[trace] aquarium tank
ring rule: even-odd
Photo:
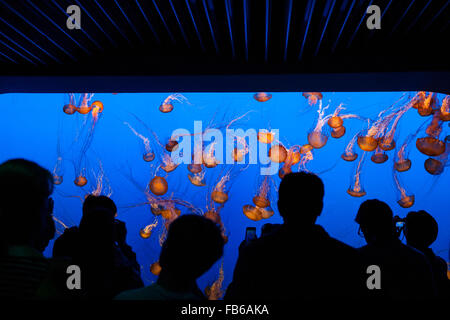
[[[403,217],[410,211],[427,210],[439,224],[439,234],[432,247],[437,255],[449,261],[450,223],[449,206],[450,98],[443,93],[421,92],[297,92],[219,93],[102,93],[0,94],[0,141],[0,162],[13,158],[25,158],[36,162],[52,172],[55,185],[53,197],[55,201],[54,218],[59,236],[66,228],[79,225],[84,198],[89,194],[109,196],[118,206],[117,219],[124,221],[128,231],[126,240],[136,253],[144,283],[151,284],[157,279],[159,253],[171,222],[180,215],[189,213],[203,215],[219,225],[226,243],[223,257],[198,280],[199,287],[207,293],[210,299],[219,299],[231,281],[240,243],[244,240],[246,227],[256,227],[258,237],[263,224],[283,223],[277,208],[277,190],[281,178],[291,172],[304,171],[316,173],[325,183],[324,209],[317,221],[332,236],[354,247],[366,245],[354,220],[360,204],[367,199],[379,199],[389,204],[396,216]],[[49,258],[52,254],[52,241],[44,253]],[[329,261],[330,273],[339,261]],[[267,269],[267,277],[277,276]]]

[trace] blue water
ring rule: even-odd
[[[164,114],[157,108],[168,95],[164,93],[144,94],[120,94],[95,94],[92,100],[101,100],[104,105],[104,111],[96,126],[92,143],[86,155],[88,184],[83,189],[74,185],[74,163],[78,157],[76,151],[81,139],[73,143],[87,116],[79,114],[65,115],[61,109],[68,101],[68,94],[0,94],[0,161],[18,157],[34,160],[51,171],[56,164],[58,140],[63,158],[64,182],[55,189],[55,216],[69,227],[78,224],[81,216],[82,198],[96,187],[93,173],[98,174],[101,160],[106,182],[113,192],[111,196],[118,206],[118,219],[125,221],[128,229],[127,241],[133,248],[142,267],[142,278],[148,285],[157,278],[149,272],[149,266],[158,259],[160,248],[158,237],[162,223],[149,239],[141,239],[138,231],[155,220],[148,206],[135,206],[146,202],[143,192],[160,160],[156,159],[153,164],[142,161],[142,143],[123,122],[128,122],[140,133],[150,138],[153,148],[158,147],[145,127],[137,121],[137,116],[165,143],[174,129],[183,128],[193,133],[195,121],[202,121],[204,129],[211,122],[221,126],[251,110],[245,117],[233,123],[233,128],[279,129],[280,139],[286,146],[307,144],[307,132],[313,128],[318,106],[310,106],[300,93],[273,93],[272,99],[263,103],[255,101],[252,93],[185,93],[189,103],[174,103],[174,111]],[[383,164],[375,164],[366,158],[362,171],[362,184],[368,195],[361,198],[353,198],[346,193],[357,161],[352,163],[343,161],[340,157],[351,137],[364,127],[365,122],[355,119],[346,119],[344,123],[347,129],[345,136],[339,139],[329,138],[324,148],[314,151],[314,160],[306,165],[309,170],[318,173],[324,181],[326,189],[324,211],[317,221],[333,236],[355,247],[365,245],[364,240],[357,235],[358,225],[353,221],[359,206],[366,199],[377,198],[387,202],[398,216],[404,217],[409,210],[427,209],[436,219],[440,230],[438,238],[432,247],[437,254],[448,260],[450,233],[449,197],[450,183],[448,168],[437,178],[425,172],[423,164],[427,157],[415,149],[415,139],[408,149],[413,164],[410,170],[399,175],[409,195],[414,193],[416,201],[411,209],[403,209],[397,203],[398,197],[392,176],[392,165],[395,151],[388,152],[389,160]],[[260,165],[251,165],[233,180],[228,201],[220,213],[229,237],[224,256],[224,288],[229,284],[237,257],[237,247],[244,238],[246,226],[261,227],[265,222],[278,223],[282,222],[276,209],[276,193],[272,189],[272,207],[276,213],[271,219],[254,222],[243,216],[242,207],[251,202],[256,191]],[[323,106],[330,104],[326,114],[333,112],[341,102],[346,108],[341,114],[350,113],[372,118],[405,95],[412,97],[414,92],[339,93],[325,92],[323,96]],[[169,194],[187,201],[204,211],[208,192],[223,172],[224,164],[208,170],[205,177],[208,187],[195,187],[188,181],[186,165],[182,164],[174,171],[168,174]],[[398,146],[422,124],[430,119],[419,116],[416,109],[411,109],[400,120],[396,139]],[[221,260],[212,269],[199,279],[199,285],[202,289],[217,278]],[[448,122],[443,124],[443,137],[449,134]],[[52,242],[44,254],[51,256]],[[129,181],[131,176],[137,181],[139,188]],[[277,186],[280,180],[276,174],[273,179]],[[330,261],[330,270],[339,261]],[[267,270],[267,277],[274,276],[271,270]],[[440,102],[445,95],[437,94]],[[58,231],[64,230],[58,225]]]

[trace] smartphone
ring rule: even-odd
[[[245,240],[247,244],[256,239],[257,237],[256,232],[256,228],[254,227],[247,227],[246,230],[246,235]]]

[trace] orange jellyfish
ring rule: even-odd
[[[189,172],[194,173],[192,174],[197,174],[201,172],[203,170],[202,168],[202,164],[197,164],[193,163],[195,164],[189,164],[187,168]]]
[[[244,137],[235,136],[234,138],[236,138],[238,146],[240,145],[241,147],[235,147],[232,152],[232,158],[235,162],[239,162],[243,161],[246,155],[249,151],[248,145]]]
[[[287,152],[286,148],[283,145],[279,144],[275,144],[277,145],[273,145],[269,150],[269,157],[271,160],[272,161],[277,163],[281,163],[285,161],[287,156]]]
[[[287,174],[292,172],[292,167],[301,161],[302,155],[301,151],[302,149],[298,146],[292,146],[287,152],[287,156],[283,165],[280,169],[279,172],[279,176],[281,179]],[[306,151],[304,147],[303,150],[305,152],[311,151],[310,150]]]
[[[215,154],[215,148],[216,142],[212,142],[209,146],[209,148],[207,151],[205,147],[205,149],[203,152],[203,163],[206,168],[212,168],[216,167],[219,163],[218,159],[216,159]]]
[[[98,101],[94,101],[91,105],[91,112],[94,119],[97,119],[99,115],[103,112],[104,107],[102,102],[97,100]]]
[[[352,183],[346,192],[350,195],[354,197],[361,197],[366,195],[366,193],[363,188],[361,184],[361,168],[363,160],[365,156],[364,152],[360,159],[356,168],[356,170]]]
[[[77,110],[79,113],[84,115],[89,113],[91,111],[92,107],[88,105],[94,94],[92,94],[84,93],[81,98],[81,102],[80,105],[77,109]]]
[[[414,205],[415,200],[415,196],[413,195],[407,195],[405,188],[401,186],[399,179],[395,170],[394,170],[393,174],[395,183],[400,195],[400,198],[397,202],[401,207],[405,208],[409,208]]]
[[[101,161],[99,159],[99,169],[97,173],[93,170],[93,175],[95,179],[96,182],[95,187],[90,194],[94,195],[95,196],[99,196],[103,194],[109,198],[112,194],[112,190],[108,180],[105,175]],[[87,198],[88,194],[86,194]]]
[[[381,164],[387,161],[388,160],[388,156],[379,146],[373,154],[372,153],[371,159],[374,163]]]
[[[154,263],[150,266],[150,269],[151,273],[157,276],[159,276],[160,273],[162,269],[159,263],[159,261],[158,261]]]
[[[263,92],[259,92],[253,95],[254,99],[259,102],[265,102],[271,99],[272,97],[273,96],[269,93]]]
[[[216,185],[212,193],[211,192],[211,197],[213,201],[219,204],[223,204],[228,201],[228,195],[225,191],[225,185],[230,179],[231,175],[231,171],[229,171],[223,176],[222,176],[218,183]]]
[[[437,175],[441,174],[444,170],[444,164],[440,161],[436,159],[430,158],[429,158],[425,161],[424,166],[426,170],[426,171],[432,175]]]
[[[448,95],[443,99],[442,104],[440,110],[440,119],[443,121],[450,121],[450,96]]]
[[[267,207],[263,208],[259,208],[259,211],[260,209],[262,219],[268,219],[274,215],[274,212],[272,208],[270,207]]]
[[[379,139],[378,144],[379,148],[380,148],[385,151],[389,151],[394,149],[396,144],[394,139],[397,127],[400,120],[407,111],[412,108],[412,107],[411,103],[407,103],[405,106],[400,108],[395,114],[395,118],[392,125],[390,129],[387,133],[382,135]],[[382,130],[382,131],[386,130],[387,126]]]
[[[152,234],[152,230],[157,226],[158,222],[155,218],[155,221],[151,224],[148,225],[142,229],[140,229],[139,235],[144,239],[148,239],[151,235]]]
[[[411,167],[412,163],[410,159],[407,158],[406,152],[406,148],[410,141],[411,137],[408,137],[405,142],[400,148],[396,154],[396,158],[394,164],[394,169],[398,171],[399,172],[403,172],[408,171]]]
[[[334,138],[340,138],[344,136],[346,132],[346,128],[343,126],[341,126],[337,128],[333,128],[330,135]]]
[[[70,93],[69,96],[69,103],[64,105],[63,108],[63,112],[69,115],[70,115],[74,114],[77,110],[75,98],[73,93]]]
[[[424,103],[424,102],[426,98],[426,92],[424,91],[420,91],[412,98],[411,103],[412,107],[416,109],[419,109],[419,106]]]
[[[272,132],[265,129],[260,129],[257,135],[257,140],[262,143],[267,144],[269,144],[273,142],[275,137],[275,134]]]
[[[164,153],[162,157],[162,165],[160,166],[162,170],[163,170],[167,173],[174,171],[179,165],[180,164],[175,163],[170,155]]]
[[[262,219],[262,214],[259,208],[256,207],[251,205],[244,205],[243,208],[243,212],[246,217],[253,221],[258,221]]]
[[[321,101],[323,97],[322,93],[318,92],[303,92],[303,97],[305,97],[308,101],[309,105],[315,105],[320,99]]]
[[[165,146],[166,150],[169,152],[171,152],[177,150],[179,145],[177,141],[175,140],[173,140],[169,139]]]
[[[445,145],[443,141],[439,140],[439,137],[442,131],[440,116],[440,112],[439,110],[434,113],[432,120],[430,124],[426,129],[426,133],[428,136],[421,138],[416,139],[416,146],[419,151],[424,154],[430,156],[439,156],[445,152]]]
[[[149,187],[152,193],[158,196],[164,195],[167,192],[168,188],[168,184],[164,177],[156,176],[154,177],[153,177],[149,184]]]
[[[265,208],[270,206],[269,194],[270,190],[270,179],[268,175],[267,174],[258,188],[256,195],[253,198],[253,202],[257,207],[261,208]]]
[[[312,154],[313,149],[311,145],[307,144],[305,144],[305,145],[301,147],[300,152],[302,156],[299,163],[299,171],[304,171],[308,172],[310,171],[306,168],[306,164],[313,160],[313,152]]]
[[[174,108],[173,103],[171,102],[176,101],[181,103],[188,100],[187,99],[187,98],[180,94],[173,94],[171,95],[170,95],[163,101],[159,107],[159,110],[163,113],[167,113],[171,112]]]
[[[419,115],[424,116],[428,116],[432,114],[434,109],[436,105],[436,94],[432,92],[429,92],[428,96],[424,99],[423,103],[418,104],[418,111]]]
[[[143,160],[147,162],[150,162],[154,160],[155,159],[155,155],[152,151],[150,144],[150,140],[146,137],[136,131],[128,122],[124,122],[124,124],[128,126],[133,133],[139,138],[141,139],[144,146]]]
[[[79,176],[77,176],[74,181],[74,184],[80,187],[82,187],[86,185],[87,183],[87,178],[81,175]]]
[[[222,263],[220,267],[219,274],[218,278],[209,286],[208,285],[205,289],[205,294],[208,300],[214,301],[216,300],[220,300],[223,296],[225,292],[222,288],[222,287],[224,279],[223,260]]]
[[[342,159],[349,162],[353,161],[357,159],[358,155],[354,150],[354,145],[358,136],[358,134],[356,134],[350,141],[346,147],[345,151],[344,152],[341,156]]]
[[[63,161],[61,149],[61,145],[60,140],[61,132],[58,133],[57,142],[57,160],[54,168],[52,173],[54,185],[60,185],[63,181]]]
[[[317,149],[322,148],[327,143],[328,137],[322,130],[322,129],[324,125],[328,120],[331,116],[331,115],[324,117],[325,110],[328,109],[328,106],[322,108],[322,101],[320,101],[319,104],[318,113],[318,117],[316,125],[313,130],[309,132],[307,137],[308,139],[309,144],[313,147]]]
[[[205,172],[203,171],[192,175],[188,174],[189,181],[194,185],[197,186],[206,186],[206,182],[204,180]]]

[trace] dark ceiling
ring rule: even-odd
[[[448,55],[450,1],[388,0],[365,1],[347,0],[111,0],[0,0],[0,92],[39,91],[140,91],[306,91],[415,90],[426,90],[450,92]],[[369,30],[366,25],[366,7],[376,4],[381,8],[381,30]],[[68,30],[66,8],[75,4],[81,8],[81,30]]]

